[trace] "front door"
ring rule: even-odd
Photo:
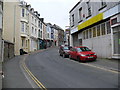
[[[113,30],[113,40],[114,52],[113,51],[114,55],[120,55],[120,26],[116,26],[118,27],[114,27]]]

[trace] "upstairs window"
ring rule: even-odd
[[[21,24],[22,28],[21,26],[21,31],[24,32],[24,28],[25,26],[23,22]]]
[[[34,32],[34,27],[32,27],[32,35]]]
[[[82,20],[82,6],[79,10],[79,22],[83,21]]]
[[[91,11],[90,2],[91,1],[85,2],[87,3],[88,11],[88,16],[86,18],[90,17],[92,15]]]
[[[106,4],[105,0],[101,0],[101,3],[102,7],[106,6]]]
[[[22,9],[22,17],[26,16],[25,15],[25,9]]]
[[[72,16],[72,28],[74,25],[74,13]]]
[[[106,0],[101,0],[101,9],[100,7],[99,11],[106,7],[107,5],[105,1]]]

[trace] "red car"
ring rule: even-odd
[[[74,47],[70,49],[69,53],[69,57],[71,60],[71,58],[75,59],[79,61],[91,61],[96,60],[97,56],[95,53],[96,52],[93,52],[88,48],[84,46],[79,46],[81,47]]]

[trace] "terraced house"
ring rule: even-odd
[[[3,2],[0,0],[0,62],[2,62],[2,52],[3,54],[2,46],[3,48],[2,39],[2,26],[3,18],[2,20],[3,16]]]
[[[30,7],[32,6],[23,1],[16,0],[16,1],[14,0],[14,2],[4,2],[4,14],[3,18],[4,16],[3,27],[4,25],[3,36],[4,40],[8,41],[14,44],[15,50],[15,55],[19,55],[19,51],[21,48],[25,50],[23,51],[29,52],[34,51],[38,49],[38,32],[40,29],[39,23],[40,19],[40,14],[32,8]]]
[[[70,10],[69,15],[70,13],[70,21],[71,39],[71,45],[75,46],[79,46],[82,45],[87,46],[97,53],[98,57],[103,58],[120,58],[120,22],[120,0],[85,0],[81,0]]]

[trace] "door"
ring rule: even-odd
[[[116,26],[118,27],[114,27],[113,30],[113,41],[114,51],[114,55],[120,55],[120,26]]]

